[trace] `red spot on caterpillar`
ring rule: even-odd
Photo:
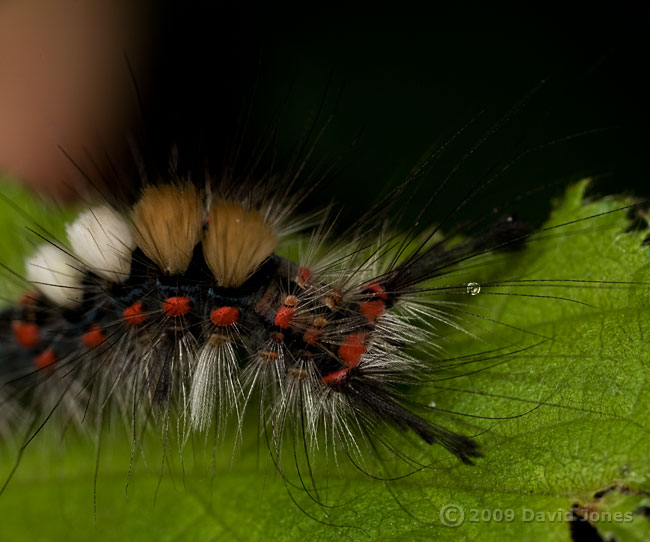
[[[145,322],[147,318],[146,312],[144,311],[142,302],[137,302],[123,311],[123,317],[126,323],[133,326],[139,325]]]
[[[387,294],[380,284],[376,283],[369,283],[365,288],[366,290],[370,290],[372,292],[383,301],[387,301],[388,300],[388,296]]]
[[[100,325],[94,324],[89,329],[82,337],[82,341],[85,346],[90,349],[96,348],[105,341],[106,335]]]
[[[360,303],[360,309],[366,318],[370,323],[374,323],[376,319],[384,313],[385,309],[385,305],[384,301],[380,300],[374,300],[372,301],[365,301]]]
[[[229,326],[237,322],[239,318],[239,311],[236,307],[226,306],[215,309],[211,312],[210,317],[211,321],[217,326],[224,327]]]
[[[290,307],[281,307],[277,312],[274,319],[274,325],[285,329],[289,328],[296,308]]]
[[[329,374],[321,378],[322,382],[329,386],[335,386],[340,384],[344,381],[347,376],[348,372],[351,368],[346,368],[334,372]]]
[[[365,342],[367,337],[367,333],[353,333],[347,335],[338,349],[338,354],[348,367],[353,367],[357,366],[361,357],[366,352]]]
[[[29,348],[35,346],[40,343],[41,338],[38,326],[34,323],[30,323],[19,321],[17,321],[12,323],[12,329],[15,341],[19,345],[24,348]]]
[[[271,335],[272,340],[276,343],[281,343],[283,342],[285,337],[283,333],[280,332],[276,332]]]
[[[308,285],[310,281],[312,276],[312,272],[307,268],[299,267],[297,271],[297,274],[294,280],[301,288],[303,288]]]
[[[170,317],[177,317],[182,316],[190,312],[191,308],[191,303],[188,297],[172,297],[163,302],[163,311]]]
[[[48,348],[34,358],[34,364],[37,369],[43,369],[52,366],[56,361],[56,356],[52,348]]]
[[[308,328],[305,332],[303,336],[304,342],[312,346],[316,345],[322,333],[322,330],[314,328]]]

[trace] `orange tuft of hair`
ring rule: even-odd
[[[131,212],[137,243],[146,256],[156,263],[161,270],[167,274],[172,275],[185,271],[189,265],[192,258],[194,248],[201,239],[203,219],[203,206],[200,194],[192,184],[182,185],[149,186],[144,189],[140,199]]]
[[[259,211],[247,209],[239,202],[217,199],[211,207],[207,229],[203,242],[204,257],[218,284],[224,287],[237,287],[244,283],[273,252],[277,245],[277,238],[270,226]]]

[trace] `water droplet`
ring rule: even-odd
[[[479,283],[475,282],[469,282],[467,285],[467,293],[473,296],[477,295],[481,292],[481,287]]]

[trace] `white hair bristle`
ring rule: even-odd
[[[104,279],[118,283],[123,282],[129,277],[131,266],[131,254],[135,247],[135,243],[130,226],[115,210],[106,205],[102,205],[88,210],[80,214],[73,223],[69,224],[66,229],[71,248],[90,270]]]
[[[44,244],[39,247],[35,253],[26,263],[27,279],[34,284],[35,288],[55,304],[64,307],[71,307],[80,302],[83,296],[83,292],[81,288],[83,272],[78,262],[60,248],[51,244]]]

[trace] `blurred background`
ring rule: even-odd
[[[198,175],[232,166],[235,154],[244,165],[262,155],[279,170],[311,150],[304,182],[313,182],[329,171],[308,202],[312,207],[334,200],[348,203],[341,224],[351,221],[377,197],[402,182],[417,165],[439,147],[446,149],[414,186],[425,193],[455,172],[430,212],[438,215],[475,185],[483,187],[477,206],[514,206],[525,214],[544,216],[550,196],[560,193],[564,183],[596,175],[598,193],[627,192],[650,196],[647,166],[648,128],[645,35],[635,29],[633,12],[583,12],[573,21],[564,13],[525,13],[431,7],[424,11],[338,10],[329,6],[302,7],[301,11],[253,4],[109,0],[6,0],[0,4],[0,170],[43,193],[68,201],[84,194],[91,183],[123,187],[132,183],[130,173],[142,161],[150,171],[164,171],[173,145],[178,149],[179,169]],[[312,150],[312,144],[324,124],[327,128]]]

